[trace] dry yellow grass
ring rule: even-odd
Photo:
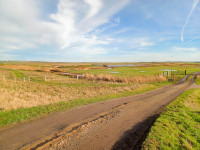
[[[188,107],[196,111],[200,111],[200,103],[197,102],[199,101],[195,101],[197,100],[194,98],[199,97],[199,91],[197,90],[195,91],[185,100],[184,104]]]
[[[56,68],[55,68],[51,66],[47,66],[41,67],[34,66],[20,65],[3,65],[0,67],[7,69],[24,70],[22,71],[40,71],[49,72],[54,71],[61,72],[64,70]]]
[[[11,63],[0,64],[0,67],[7,69],[13,69],[30,71],[34,71],[38,70],[46,72],[50,72],[50,70],[54,70],[63,71],[63,69],[57,67],[62,66],[78,66],[93,65],[90,63],[63,63],[47,62],[13,62],[9,62]]]
[[[13,72],[2,69],[0,69],[0,80],[2,80],[5,75],[7,78],[13,78],[14,75]]]
[[[98,80],[113,82],[131,83],[141,83],[158,82],[162,82],[167,80],[166,78],[161,75],[157,75],[151,76],[152,75],[146,76],[148,75],[144,76],[138,76],[128,77],[130,78],[126,77],[117,77],[112,75],[106,74],[95,75],[89,74],[84,74],[84,78],[91,80],[95,80],[100,81]]]
[[[77,87],[79,86],[73,87],[62,86],[52,85],[48,85],[35,82],[27,82],[19,81],[15,82],[12,80],[8,80],[5,82],[1,80],[0,81],[0,108],[5,110],[21,108],[32,107],[40,105],[43,105],[65,101],[73,99],[93,97],[105,94],[114,93],[130,90],[143,88],[147,88],[152,85],[143,84],[141,85],[136,85],[119,87],[105,86],[97,86]],[[104,84],[102,81],[101,85]]]

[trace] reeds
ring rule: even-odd
[[[8,80],[5,82],[2,80],[0,80],[0,109],[3,110],[8,110],[22,108],[32,107],[40,105],[45,105],[74,99],[85,98],[93,97],[106,94],[117,93],[124,91],[128,91],[141,89],[145,89],[152,85],[148,84],[134,84],[132,85],[128,84],[122,85],[115,83],[110,84],[110,82],[100,81],[97,83],[88,83],[88,80],[77,80],[76,78],[77,83],[79,81],[86,82],[80,84],[80,86],[76,84],[55,84],[52,82],[44,83],[32,82],[27,82],[19,81],[15,82],[14,80]]]
[[[144,75],[129,77],[119,77],[107,74],[101,74],[97,75],[89,74],[84,74],[84,78],[89,80],[98,81],[104,81],[113,82],[130,83],[143,83],[158,82],[162,82],[167,80],[166,78],[161,75]]]

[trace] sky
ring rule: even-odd
[[[0,60],[46,61],[67,62],[151,62],[174,61],[200,61],[200,0],[118,0],[0,0]]]

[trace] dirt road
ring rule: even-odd
[[[191,78],[190,82],[186,82],[188,75],[178,84],[168,86],[149,92],[143,94],[125,97],[88,105],[52,115],[44,118],[10,128],[0,130],[0,149],[56,149],[77,149],[86,150],[93,149],[97,150],[108,149],[138,149],[149,128],[166,105],[172,101],[188,88],[195,87],[194,78]],[[195,77],[196,74],[192,75]]]

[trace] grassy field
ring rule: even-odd
[[[179,69],[179,75],[175,75],[177,80],[184,76],[184,69],[187,69],[188,73],[200,71],[200,64],[186,63],[188,64],[168,64],[170,63],[162,64],[157,63],[141,64],[134,64],[139,66],[116,67],[112,69],[108,69],[104,66],[97,66],[97,64],[87,63],[55,63],[33,62],[0,62],[0,126],[4,126],[26,121],[30,120],[36,117],[42,116],[47,114],[72,108],[78,106],[125,96],[142,93],[148,91],[167,85],[174,83],[172,82],[168,82],[166,78],[159,74],[165,69]],[[52,73],[51,70],[58,70],[64,72],[76,73],[88,75],[88,77],[83,79],[77,79],[61,75],[56,72]],[[107,71],[119,72],[114,74]]]
[[[195,149],[199,149],[200,147],[200,89],[194,89],[185,92],[182,95],[169,105],[156,121],[151,129],[149,134],[147,138],[143,144],[142,149],[191,149],[189,150]]]

